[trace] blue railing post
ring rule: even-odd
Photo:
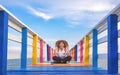
[[[108,19],[108,73],[111,74],[117,74],[118,72],[118,28],[117,30],[118,16],[115,14],[111,14],[110,16],[109,14],[107,21]]]
[[[8,14],[4,11],[0,11],[0,75],[7,75],[7,51],[8,45],[7,47],[8,41]]]
[[[97,37],[98,33],[96,29],[93,29],[92,34],[92,40],[93,38],[92,43],[93,43],[92,47],[93,45],[92,50],[92,66],[94,67],[98,67],[98,38]]]
[[[22,46],[21,50],[22,48],[21,53],[21,68],[25,68],[24,69],[26,68],[27,60],[27,28],[22,28],[22,44],[21,42]]]
[[[75,47],[75,61],[77,61],[77,44]]]
[[[47,61],[49,61],[49,45],[47,43],[46,47],[47,45]]]

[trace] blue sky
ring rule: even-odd
[[[19,19],[28,26],[34,31],[38,33],[42,38],[46,40],[47,43],[54,47],[54,45],[55,41],[61,39],[66,40],[69,42],[70,48],[74,45],[90,30],[106,15],[117,5],[120,3],[120,1],[118,0],[0,0],[0,4],[4,6],[5,7]]]

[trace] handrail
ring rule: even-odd
[[[95,27],[94,27],[86,34],[84,36],[90,35],[91,34],[93,29],[97,29],[97,30],[102,26],[103,26],[103,28],[105,24],[106,26],[107,20],[108,15],[113,14],[115,14],[120,15],[120,4],[118,4],[113,10],[109,12],[109,14],[104,17],[100,22],[95,25]],[[101,31],[98,31],[98,33],[100,33],[106,29],[107,28],[105,25],[105,29],[104,27]],[[120,20],[120,16],[118,19],[118,23]],[[80,40],[84,39],[84,38],[83,36]],[[73,45],[72,49],[74,47]],[[79,43],[78,41],[77,43]]]
[[[44,38],[43,39],[41,37],[41,36],[36,33],[32,30],[25,24],[18,19],[11,13],[5,8],[1,5],[0,6],[0,10],[3,10],[7,12],[9,16],[9,18],[8,25],[12,28],[18,31],[18,32],[22,32],[22,29],[20,29],[24,27],[28,29],[28,36],[31,38],[33,38],[32,35],[37,35],[39,40],[40,39],[41,39],[44,41],[45,43],[45,40],[43,40]]]
[[[83,45],[84,47],[84,61],[82,61],[85,65],[86,63],[88,64],[90,57],[89,59],[90,54],[89,53],[91,47],[92,49],[92,66],[94,67],[98,67],[98,45],[102,44],[106,42],[109,44],[107,44],[108,48],[107,47],[108,55],[108,72],[109,74],[114,73],[112,74],[116,73],[117,75],[118,71],[118,58],[117,60],[118,56],[118,38],[120,38],[120,28],[118,31],[118,25],[120,22],[120,4],[117,6],[106,16],[97,24],[96,25],[96,26],[91,29],[79,42],[72,47],[70,51],[74,51],[73,52],[77,51],[81,51],[83,52]],[[103,33],[105,32],[103,31],[107,31],[107,35],[103,34],[105,36],[99,37],[99,35]],[[79,55],[81,56],[77,59],[81,59],[79,60],[83,59],[83,55]],[[76,49],[76,46],[78,46],[82,48],[82,49]],[[84,45],[83,42],[81,45],[81,41],[84,41]],[[90,39],[93,42],[91,43],[90,44]],[[112,59],[114,59],[114,63],[113,61]],[[73,54],[76,55],[78,54]]]
[[[27,52],[28,46],[31,46],[32,48],[32,55],[31,53],[32,59],[32,64],[42,63],[44,62],[43,59],[44,59],[43,56],[43,54],[44,56],[43,51],[46,51],[48,55],[49,53],[53,48],[47,43],[46,42],[42,37],[32,30],[26,25],[18,19],[11,13],[5,8],[1,5],[0,6],[1,16],[3,17],[0,17],[2,21],[3,19],[4,21],[4,16],[5,18],[6,23],[3,21],[0,22],[2,23],[1,28],[4,29],[1,31],[4,31],[4,32],[0,34],[2,34],[1,38],[5,33],[6,42],[7,43],[8,39],[9,40],[13,42],[20,43],[21,43],[21,52],[19,53],[21,57],[20,60],[21,58],[21,68],[26,68],[27,66]],[[8,30],[10,28],[20,33],[21,34],[20,37],[17,36],[9,32],[5,32],[5,30],[5,29],[6,27],[6,30]],[[47,60],[44,61],[51,61],[51,59],[48,59],[50,58],[46,55]],[[40,62],[37,62],[38,58],[37,60],[38,55],[39,54],[39,56]],[[32,43],[31,41],[28,41],[28,39],[32,39]],[[10,47],[8,46],[7,45],[7,44],[5,46],[5,48]],[[38,53],[38,48],[40,52]],[[6,26],[5,27],[5,28],[3,28],[2,27]],[[8,16],[3,15],[5,14]],[[2,44],[4,43],[2,42],[1,42]],[[2,47],[1,49],[3,49]],[[7,51],[7,49],[5,50]],[[6,53],[7,56],[7,52]],[[45,48],[46,47],[48,48]]]

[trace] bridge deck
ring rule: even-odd
[[[35,65],[28,65],[32,67],[45,66],[62,66],[60,67],[65,66],[69,66],[67,67],[71,66],[69,67],[73,66],[76,67],[74,66],[85,67],[90,67],[92,65],[90,64],[86,64],[74,63],[61,64],[46,63],[39,63]]]
[[[9,70],[7,73],[7,75],[108,75],[107,72],[107,70],[104,70],[100,68],[94,68],[90,66],[92,65],[86,65],[88,66],[81,64],[76,63],[64,64],[57,64],[43,63],[45,64],[30,65],[27,67],[29,68],[23,69]]]

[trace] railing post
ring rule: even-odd
[[[111,74],[117,74],[118,72],[118,29],[117,28],[118,24],[117,26],[118,20],[118,16],[115,14],[111,14],[110,16],[109,14],[107,21],[108,19],[108,73]]]
[[[44,49],[43,54],[45,55],[43,55],[45,63],[47,60],[47,45],[44,41]]]
[[[49,45],[49,61],[51,61],[51,47]]]
[[[92,34],[92,40],[93,38],[92,43],[93,43],[92,52],[92,66],[94,67],[98,67],[98,42],[97,37],[98,33],[96,29],[93,29]]]
[[[33,46],[32,59],[32,63],[33,65],[37,64],[37,48],[38,50],[37,46],[38,36],[37,35],[33,35]]]
[[[54,55],[54,53],[53,48],[51,48],[52,52],[51,60],[54,60],[52,59]]]
[[[80,63],[83,63],[83,40],[81,40],[80,43]]]
[[[77,62],[80,62],[80,48],[79,50],[80,46],[78,42],[77,45]]]
[[[53,53],[52,55],[53,52],[51,46],[50,49],[50,59],[52,62]]]
[[[72,60],[75,60],[75,50],[73,46],[72,51]]]
[[[7,51],[8,45],[7,47],[8,41],[8,14],[4,11],[0,11],[0,75],[7,75]]]
[[[85,39],[85,49],[84,60],[84,64],[87,65],[89,64],[89,48],[90,48],[89,44],[89,40],[90,40],[89,36],[86,36]]]
[[[27,62],[27,28],[22,28],[22,43],[20,44],[22,44],[21,57],[21,68],[26,68]]]
[[[77,44],[75,47],[75,61],[77,61]]]
[[[47,43],[47,61],[49,61],[49,45]]]
[[[43,61],[43,40],[40,39],[40,63],[44,62]]]
[[[49,46],[48,50],[49,48],[49,61],[51,61],[51,47]]]

